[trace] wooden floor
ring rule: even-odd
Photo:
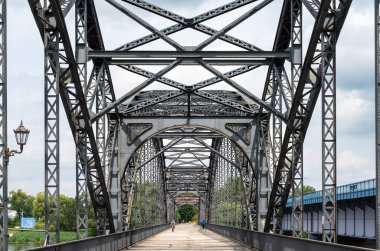
[[[169,229],[162,232],[136,244],[124,250],[228,250],[245,251],[252,250],[248,248],[230,240],[220,235],[216,234],[209,230],[203,230],[200,226],[192,224],[180,224],[175,227],[175,231],[173,232]]]

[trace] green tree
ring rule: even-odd
[[[25,193],[23,190],[19,189],[16,191],[12,191],[10,192],[9,201],[10,205],[11,203],[10,209],[14,210],[17,212],[17,216],[20,220],[22,216],[22,215],[28,217],[32,216],[33,207],[34,197]]]
[[[39,192],[36,196],[36,197],[33,203],[33,209],[32,213],[33,217],[35,217],[37,221],[44,221],[44,192]]]
[[[76,231],[76,203],[75,198],[69,197],[65,195],[60,195],[60,226],[61,230],[66,231]],[[41,223],[36,225],[43,225],[45,218],[45,210],[44,212],[45,204],[45,197],[44,192],[39,192],[36,196],[33,205],[33,217],[35,217],[38,223]]]
[[[75,231],[76,229],[76,203],[75,198],[72,198],[64,195],[60,195],[60,226],[61,230],[68,231]]]
[[[303,188],[303,194],[307,194],[315,192],[317,190],[312,186],[308,185],[304,185]],[[298,196],[302,195],[301,194],[301,190],[300,189],[296,189],[295,195]],[[292,190],[289,195],[289,197],[292,197]]]
[[[186,204],[181,206],[180,206],[179,210],[178,208],[177,221],[181,222],[184,221],[186,222],[191,221],[197,212],[195,208],[191,205]]]

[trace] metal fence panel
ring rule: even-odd
[[[233,228],[224,226],[211,224],[207,224],[206,227],[211,230],[215,232],[223,235],[231,239],[239,242],[249,246],[254,250],[277,251],[283,250],[286,251],[304,251],[306,250],[311,251],[351,251],[369,251],[375,249],[369,249],[329,243],[324,242],[305,239],[296,238],[288,236],[273,234],[242,229]]]
[[[112,234],[75,241],[43,247],[32,249],[29,250],[42,251],[102,251],[117,251],[132,245],[151,236],[169,228],[169,224],[165,224],[161,225],[153,226],[147,228],[139,229]]]

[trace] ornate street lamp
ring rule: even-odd
[[[13,130],[15,134],[17,144],[20,145],[20,150],[11,150],[10,152],[9,148],[5,148],[4,162],[6,166],[8,165],[10,157],[16,155],[14,154],[18,154],[22,153],[23,149],[23,147],[27,142],[30,131],[26,128],[24,126],[22,121],[21,120],[20,126],[16,129]]]
[[[16,129],[13,130],[15,134],[17,144],[20,145],[20,150],[11,150],[11,152],[7,146],[5,149],[3,159],[3,195],[2,193],[4,204],[7,205],[8,197],[7,171],[8,170],[9,158],[14,155],[22,153],[23,149],[23,147],[27,142],[30,131],[23,126],[23,122],[21,120],[20,126]],[[8,230],[8,211],[7,206],[3,206],[3,212],[4,214],[2,226],[0,224],[0,227],[3,227],[2,231],[3,233],[2,241],[3,241],[2,245],[3,249],[2,250],[0,245],[1,250],[7,251],[8,249],[8,237],[9,239]]]

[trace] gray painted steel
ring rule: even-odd
[[[112,234],[107,235],[98,237],[88,238],[84,240],[69,242],[62,244],[53,245],[29,250],[48,251],[71,251],[75,250],[98,251],[117,251],[132,245],[149,237],[160,232],[169,228],[168,223],[163,225],[153,226],[144,228]]]
[[[254,45],[226,34],[244,21],[270,5],[274,0],[236,0],[191,18],[187,18],[142,0],[106,0],[110,5],[148,30],[151,34],[124,44],[112,51],[105,50],[94,0],[76,0],[75,11],[75,55],[68,35],[67,18],[74,1],[48,0],[43,9],[39,0],[28,0],[42,38],[52,33],[44,42],[55,39],[54,50],[49,50],[49,64],[53,67],[44,69],[52,75],[47,90],[56,85],[54,96],[57,106],[59,93],[76,143],[77,151],[77,229],[79,238],[86,237],[88,225],[87,191],[91,198],[97,219],[98,234],[140,228],[164,223],[175,217],[175,210],[184,203],[189,203],[202,210],[199,215],[210,223],[253,230],[281,232],[285,205],[291,189],[303,191],[303,143],[321,88],[323,99],[323,173],[325,228],[325,241],[336,241],[336,223],[335,183],[336,178],[335,145],[335,47],[352,0],[299,0],[284,0],[272,51],[265,51]],[[116,97],[109,67],[113,65],[147,79],[131,90]],[[196,65],[212,74],[213,77],[195,84],[181,83],[164,76],[182,65]],[[259,68],[262,64],[269,65],[262,98],[240,85],[235,77]],[[189,48],[178,43],[170,35],[188,28],[205,33],[209,36],[197,45]],[[314,16],[314,26],[304,60],[302,54],[302,5]],[[129,4],[175,22],[175,24],[160,30],[129,9]],[[203,22],[244,6],[248,10],[218,30],[205,26]],[[293,235],[301,238],[303,229],[303,202],[294,197],[292,209]],[[219,39],[246,51],[222,51],[202,50]],[[175,50],[142,51],[138,48],[160,38]],[[55,225],[56,241],[59,235],[59,200],[51,201],[56,207],[54,221],[47,217],[47,230]],[[53,150],[59,149],[58,127],[48,126],[47,136],[55,135]],[[46,170],[47,175],[59,175],[59,152],[53,152],[54,170]],[[234,91],[204,90],[220,82],[228,84]],[[156,82],[169,86],[171,90],[144,90]],[[158,72],[152,72],[135,65],[164,65]],[[215,63],[227,66],[240,65],[236,69],[224,72],[214,67]],[[53,111],[54,119],[58,121],[58,108],[47,106],[46,121]],[[59,179],[54,176],[54,194],[59,194]],[[88,63],[92,63],[91,75],[87,77]],[[47,200],[55,198],[47,192]],[[45,30],[47,24],[49,33]]]
[[[211,230],[215,232],[223,235],[233,240],[240,242],[249,246],[254,250],[258,250],[295,251],[322,251],[320,250],[329,251],[369,251],[374,249],[361,248],[344,245],[334,244],[292,237],[274,234],[253,231],[242,229],[233,228],[219,225],[207,224],[206,227]]]

